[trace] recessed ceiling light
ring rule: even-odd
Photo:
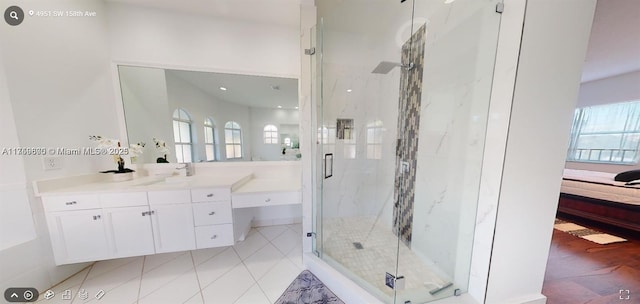
[[[444,2],[445,4],[449,4],[455,1],[456,0],[445,0]]]
[[[350,93],[352,92],[352,89],[347,89],[347,92]]]
[[[225,91],[228,89],[225,87],[221,87],[223,86],[219,87],[220,90]]]
[[[283,107],[279,105],[276,107],[280,109]]]
[[[298,109],[300,107],[296,106],[295,109]]]

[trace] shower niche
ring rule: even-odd
[[[318,21],[312,41],[317,53],[312,62],[314,97],[314,138],[318,139],[314,154],[316,170],[314,201],[315,237],[314,250],[321,259],[385,303],[422,303],[462,294],[468,290],[471,255],[492,76],[500,19],[495,10],[496,1],[458,0],[452,3],[428,0],[398,2],[345,0],[341,1],[317,1]]]

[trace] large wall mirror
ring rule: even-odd
[[[297,79],[177,70],[120,65],[118,69],[129,144],[145,143],[144,153],[136,158],[135,163],[176,162],[241,161],[257,161],[294,160],[299,159],[299,132],[298,87]]]

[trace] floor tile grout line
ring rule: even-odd
[[[135,277],[122,283],[111,289],[109,290],[112,291],[125,285],[128,283],[138,279],[138,277]],[[91,299],[82,303],[95,303],[101,300],[93,298],[92,298]],[[133,303],[137,303],[137,299],[136,301]],[[106,293],[105,294],[106,296]]]
[[[288,228],[286,225],[273,225],[276,226],[285,226],[285,228],[284,230],[277,235],[272,238],[275,239],[282,235]],[[262,235],[267,241],[271,242],[271,240],[258,229],[260,227],[255,227],[256,231]],[[274,227],[272,226],[263,226],[266,227]]]
[[[186,301],[182,302],[182,304],[184,304],[190,301],[196,297],[198,296],[198,294],[194,294],[194,295],[187,299]],[[203,304],[204,304],[204,300],[203,299]],[[202,297],[201,297],[202,299],[204,298]]]
[[[287,255],[295,249],[296,249],[297,246],[295,246],[292,248],[288,250],[290,251],[284,252],[281,250],[280,249],[277,245],[271,242],[270,242],[276,249],[286,257]]]
[[[245,258],[240,257],[239,253],[236,250],[236,253],[241,260],[242,261],[248,259],[254,255],[259,251],[266,247],[266,246],[271,243],[265,238],[265,239],[267,242],[262,246],[256,250],[248,256]],[[235,250],[235,246],[231,246],[231,247]]]
[[[106,275],[115,270],[131,264],[135,262],[136,262],[138,257],[134,257],[131,261],[115,267],[116,268],[112,268],[89,279],[87,276],[88,280],[93,280],[96,278]],[[101,262],[102,261],[99,261],[94,264],[97,264]]]
[[[153,271],[154,270],[173,261],[178,258],[187,253],[189,251],[183,251],[183,252],[160,264],[155,266],[155,267],[149,269],[147,272]],[[152,255],[168,254],[177,253],[175,252],[164,252],[166,253],[154,254]],[[145,261],[148,256],[150,255],[145,255]]]
[[[116,267],[106,272],[102,273],[101,274],[91,278],[91,279],[88,278],[91,273],[91,271],[87,274],[87,278],[82,283],[81,287],[85,287],[83,285],[88,282],[94,279],[108,274],[114,270],[131,264],[137,261],[139,257],[132,259],[132,261]],[[123,282],[120,281],[119,283],[108,290],[104,290],[102,291],[108,292],[115,289],[120,287],[136,278],[135,277],[131,279]],[[83,303],[88,303],[94,300],[90,300]],[[101,261],[99,261],[95,263],[97,264]],[[92,271],[94,270],[92,266]],[[143,262],[144,264],[144,259],[143,258]],[[143,263],[142,267],[144,267]],[[75,302],[75,298],[74,296],[74,300]]]
[[[200,282],[200,279],[198,274],[198,270],[196,266],[195,261],[193,257],[193,251],[190,251],[191,258],[194,271],[198,285],[198,292],[200,295],[203,302],[204,303],[205,303],[204,298],[202,291],[202,286]],[[216,256],[214,254],[214,257],[210,257],[213,258]],[[189,301],[187,300],[192,299],[190,298],[186,300]]]
[[[79,289],[79,290],[82,289],[83,286],[86,281],[87,278],[93,269],[93,268],[96,263],[93,263],[90,267],[89,271],[87,273],[80,284]],[[75,296],[72,296],[71,303],[75,302],[76,298]],[[76,294],[77,296],[77,293]]]
[[[241,262],[243,265],[247,270],[247,271],[253,279],[255,283],[254,285],[257,285],[267,300],[271,303],[273,303],[271,301],[262,287],[251,271],[249,271],[249,269],[245,263],[243,262],[245,261],[241,261]],[[234,303],[248,292],[251,288],[251,286],[249,289],[234,301]],[[268,269],[267,272],[269,271]]]
[[[194,270],[195,273],[195,269],[189,269],[179,274],[174,278],[170,280],[164,284],[153,290],[146,295],[141,298],[139,296],[139,300],[148,296],[156,292],[167,285],[170,284],[178,279],[182,276],[191,271],[192,270]],[[141,279],[142,281],[142,278]]]
[[[201,262],[197,264],[195,264],[195,258],[194,261],[195,266],[197,266],[205,263],[221,254],[223,252],[227,250],[225,249],[215,254]],[[212,248],[207,248],[205,249],[200,249],[203,250],[210,249]],[[227,247],[233,247],[231,246],[224,246]],[[221,248],[219,247],[212,247],[215,248]],[[193,250],[190,251],[193,253]],[[193,254],[192,257],[193,259]]]
[[[158,291],[167,285],[168,285],[177,280],[184,275],[191,271],[191,269],[190,269],[179,274],[174,278],[170,280],[166,283],[159,287],[155,289],[146,295],[141,298],[139,298],[139,300],[145,298]]]
[[[228,246],[229,249],[233,250],[236,255],[240,261],[240,262],[231,266],[230,269],[223,273],[217,278],[202,288],[201,291],[207,288],[223,277],[230,272],[238,265],[242,263],[242,260],[232,246]],[[203,300],[204,298],[204,293],[203,295]]]
[[[52,290],[56,288],[66,282],[70,280],[70,279],[86,270],[88,270],[87,273],[88,274],[93,266],[96,262],[91,263],[93,264],[88,265],[65,279],[59,282],[52,286],[51,286],[42,292],[40,292],[41,294],[45,292],[46,292],[46,290]],[[81,286],[84,280],[84,278],[82,282],[80,282],[80,286]],[[86,274],[85,277],[86,279]],[[36,301],[39,302],[41,301]]]
[[[141,268],[140,274],[140,278],[138,288],[138,294],[136,298],[136,303],[138,303],[140,298],[141,289],[142,283],[142,279],[144,275],[147,256],[145,255],[143,258],[143,264]]]

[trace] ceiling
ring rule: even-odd
[[[278,108],[279,105],[284,109],[295,109],[298,104],[298,79],[255,76],[232,74],[175,70],[166,69],[166,73],[173,75],[189,83],[200,90],[216,99],[252,107],[265,108]],[[221,90],[220,87],[226,87],[226,91]],[[279,87],[275,90],[271,87]]]
[[[640,70],[640,0],[598,0],[585,63],[583,69],[582,81],[586,82]]]
[[[640,70],[640,0],[598,0],[597,6],[586,58],[583,70],[582,81],[586,82]],[[186,0],[182,1],[168,0],[105,0],[107,1],[180,12],[204,15],[250,22],[284,26],[298,28],[300,20],[300,4],[309,2],[305,0]],[[373,4],[386,1],[374,1],[368,5],[362,5],[363,0],[356,1],[365,11],[356,18],[364,18],[362,24],[368,24],[367,20],[376,14],[367,14]],[[333,5],[344,5],[352,2],[345,2],[341,0],[322,0]],[[342,16],[350,21],[354,16]],[[323,6],[324,2],[319,2],[318,6]],[[380,24],[384,22],[374,22],[370,24]]]
[[[105,0],[109,2],[122,3],[126,4],[193,14],[204,15],[251,22],[299,28],[300,19],[300,5],[302,0],[184,0],[180,1],[172,0]]]

